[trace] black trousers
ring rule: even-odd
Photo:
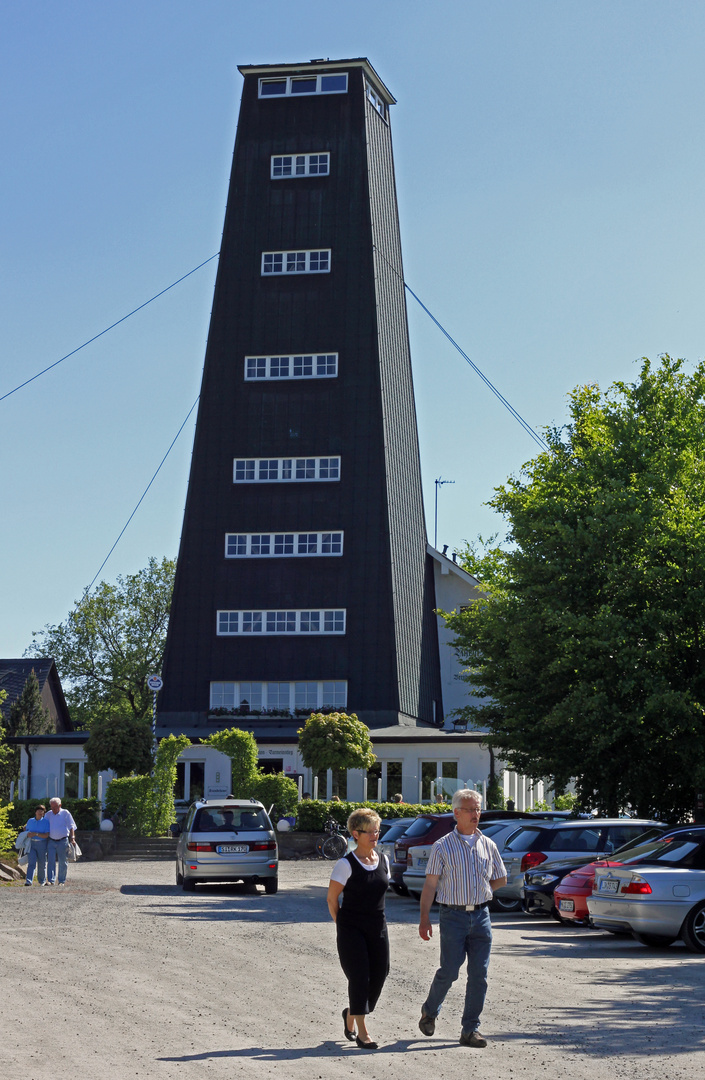
[[[342,968],[348,980],[349,1008],[351,1014],[360,1015],[372,1012],[376,1006],[389,970],[389,946],[386,922],[382,913],[361,917],[344,916],[341,908],[336,923],[337,949]]]

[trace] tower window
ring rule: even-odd
[[[234,459],[233,483],[287,482],[308,481],[338,481],[340,477],[341,461],[340,457],[315,458],[255,459]]]
[[[210,708],[240,709],[258,712],[270,710],[314,710],[324,707],[346,708],[347,702],[347,680],[320,680],[314,681],[266,682],[237,681],[231,682],[210,682]]]
[[[329,175],[329,165],[330,153],[324,153],[271,156],[271,178],[277,179]]]
[[[217,636],[249,635],[270,636],[309,634],[345,634],[346,620],[346,609],[316,609],[308,610],[228,611],[217,611]]]
[[[273,78],[260,78],[259,83],[259,97],[277,97],[347,92],[347,73],[342,74],[325,74],[305,76],[296,76]]]
[[[366,80],[366,95],[368,100],[381,117],[386,121],[387,119],[387,108],[386,104],[370,83]]]
[[[308,354],[283,356],[245,357],[245,380],[250,381],[272,379],[293,379],[332,378],[338,376],[338,353],[331,354]]]
[[[330,273],[331,253],[330,249],[323,250],[292,251],[276,252],[263,252],[261,258],[261,276],[306,273]]]
[[[292,556],[341,556],[343,552],[343,531],[337,532],[250,534],[239,534],[227,533],[225,537],[225,558],[279,557]]]

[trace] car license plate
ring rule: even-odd
[[[573,900],[565,899],[561,899],[559,903],[559,910],[564,911],[568,911],[573,912],[575,909],[575,905]]]
[[[428,858],[418,858],[417,865],[418,869],[423,869],[427,866]]]
[[[619,884],[619,880],[607,878],[600,880],[599,889],[598,891],[614,894],[618,893]]]
[[[224,854],[245,853],[249,851],[248,845],[242,844],[225,844],[223,845],[219,845],[216,850],[220,854]]]

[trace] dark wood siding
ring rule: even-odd
[[[389,128],[366,103],[362,69],[350,68],[348,94],[259,100],[257,76],[246,75],[218,270],[164,668],[161,723],[205,721],[211,681],[348,680],[348,705],[371,724],[393,722],[400,712],[431,721],[439,677],[437,648],[428,672],[423,642],[424,604],[432,612],[433,598],[424,597],[425,534],[392,157]],[[217,609],[326,608],[347,609],[346,636],[217,637]],[[343,530],[345,536],[343,557],[235,560],[223,557],[225,532]],[[340,482],[233,484],[234,457],[341,456]],[[244,377],[245,355],[290,355],[303,352],[338,352],[340,374],[334,379],[247,382]],[[331,248],[331,273],[294,276],[261,276],[261,252]],[[270,180],[270,155],[330,151],[329,176]]]

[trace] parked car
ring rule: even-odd
[[[617,932],[630,932],[640,943],[654,947],[664,947],[681,938],[692,951],[705,954],[705,826],[685,826],[653,840],[646,845],[639,856],[619,866],[596,866],[592,895],[586,900],[592,923],[596,928]]]
[[[394,846],[397,840],[401,838],[409,827],[417,819],[414,817],[405,817],[407,818],[389,819],[381,824],[387,828],[380,829],[380,839],[377,845],[378,852],[382,852],[387,856],[391,868],[394,859]]]
[[[409,848],[422,846],[430,849],[433,843],[452,830],[455,826],[455,814],[446,812],[442,814],[420,814],[395,845],[390,887],[400,895],[407,895],[408,889],[404,882],[404,875],[411,867],[408,857]],[[564,820],[563,812],[543,811],[535,813],[520,811],[490,811],[482,812],[480,828],[485,835],[492,835],[488,830],[495,825],[510,826],[506,831],[511,832],[519,822],[529,819],[551,820],[555,815]],[[419,853],[416,857],[418,861],[424,857]]]
[[[252,884],[262,884],[267,894],[276,894],[278,886],[278,851],[275,831],[263,805],[255,800],[229,800],[200,801],[190,807],[183,826],[173,826],[172,831],[178,838],[176,858],[176,883],[188,892],[194,891],[198,883],[243,881]]]
[[[518,909],[521,905],[524,876],[527,871],[540,866],[544,869],[551,864],[563,862],[569,858],[581,859],[585,862],[612,854],[618,848],[635,839],[649,827],[659,823],[650,820],[625,818],[592,818],[588,820],[577,820],[553,822],[538,822],[522,825],[506,840],[502,854],[507,873],[507,884],[496,892],[495,900],[514,903]]]
[[[589,921],[586,900],[592,889],[595,861],[585,864],[584,855],[542,865],[525,873],[523,889],[523,910],[530,915],[552,916],[559,921],[585,924]],[[671,830],[671,825],[661,825],[648,829],[622,847],[615,850],[610,858],[610,865],[617,865],[623,852],[627,853],[637,845]]]
[[[403,876],[403,882],[410,896],[415,899],[419,900],[425,879],[427,862],[430,855],[432,844],[407,848],[407,868]],[[505,837],[516,831],[516,821],[498,821],[485,824],[484,819],[481,824],[482,834],[492,839],[501,850]]]

